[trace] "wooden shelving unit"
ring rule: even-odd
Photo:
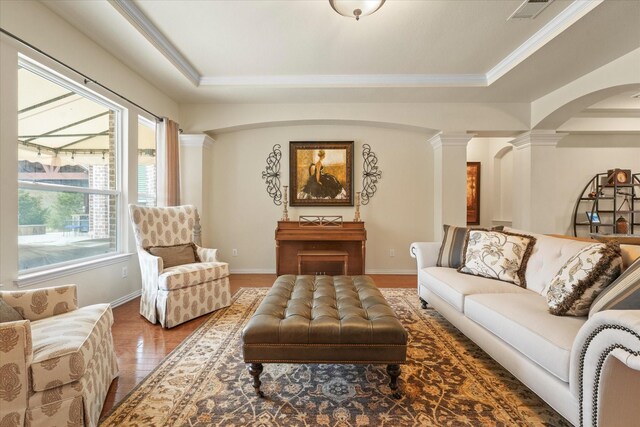
[[[607,173],[599,173],[587,182],[576,202],[573,217],[573,223],[574,237],[588,237],[592,234],[615,234],[615,222],[621,216],[627,220],[629,225],[629,235],[640,231],[640,173],[632,174],[631,184],[619,184],[615,182],[609,184]],[[597,213],[600,219],[600,223],[590,222],[586,212]]]

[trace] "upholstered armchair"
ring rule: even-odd
[[[199,247],[199,238],[193,239],[194,229],[199,230],[197,209],[190,205],[171,207],[147,207],[130,205],[129,209],[135,235],[142,279],[142,289],[140,313],[153,324],[159,322],[163,327],[170,328],[192,319],[230,305],[231,299],[228,264],[220,261],[217,256],[217,250]],[[167,257],[179,252],[189,251],[189,247],[193,248],[193,259],[174,265],[168,262]],[[165,255],[159,256],[151,254],[160,252]]]
[[[111,331],[113,315],[109,304],[99,304],[78,308],[76,285],[68,285],[49,288],[25,291],[0,291],[0,299],[15,310],[24,319],[0,323],[0,426],[97,426],[101,411],[112,380],[119,374]]]

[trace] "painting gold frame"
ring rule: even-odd
[[[290,141],[290,206],[354,206],[353,175],[354,141],[323,141],[317,142]]]

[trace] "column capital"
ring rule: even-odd
[[[179,136],[180,146],[185,147],[201,147],[204,149],[211,149],[215,140],[206,134],[183,134]]]
[[[462,132],[452,132],[448,133],[440,132],[429,139],[428,141],[431,145],[433,149],[440,148],[444,146],[462,146],[466,147],[468,143],[473,137],[473,135]]]
[[[519,135],[510,142],[517,150],[526,148],[532,146],[551,146],[555,147],[559,141],[569,134],[567,133],[561,133],[551,130],[532,130]]]

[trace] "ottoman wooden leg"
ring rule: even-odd
[[[401,394],[398,391],[398,385],[397,381],[399,376],[401,372],[400,366],[397,364],[389,364],[387,367],[387,372],[390,377],[390,381],[389,385],[393,393],[392,396],[396,399],[401,398]]]
[[[263,370],[263,365],[260,363],[251,363],[248,368],[249,373],[253,376],[253,386],[256,392],[259,397],[264,397],[264,392],[260,391],[261,381],[258,379]]]

